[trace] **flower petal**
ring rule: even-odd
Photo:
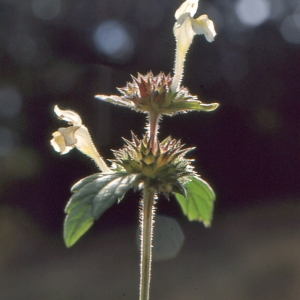
[[[180,84],[182,78],[185,56],[193,40],[195,33],[192,27],[192,19],[187,12],[186,14],[182,15],[175,24],[173,31],[174,31],[174,35],[176,39],[176,52],[174,72],[174,77],[171,86],[171,91],[176,92]]]
[[[192,26],[192,18],[186,14],[181,17],[175,25],[174,28],[174,35],[177,41],[177,51],[182,52],[185,54],[190,46],[192,42],[194,35],[196,34]]]
[[[192,17],[194,16],[198,8],[198,4],[199,0],[186,0],[186,1],[182,3],[180,7],[179,7],[175,13],[175,17],[177,21],[183,14],[188,13]]]
[[[77,149],[81,151],[83,153],[92,158],[103,172],[111,172],[111,171],[100,156],[95,147],[93,143],[87,128],[83,125],[82,125],[75,131],[74,136],[76,138],[77,142],[75,145]]]
[[[71,124],[75,126],[79,126],[82,125],[82,121],[79,115],[76,113],[72,111],[68,110],[62,110],[56,105],[55,104],[54,111],[60,119],[64,120],[71,123]]]
[[[50,142],[53,147],[55,151],[60,152],[60,154],[65,154],[69,152],[69,151],[74,148],[72,146],[68,146],[66,145],[64,136],[58,131],[57,131],[52,134],[53,136],[53,138]]]
[[[58,131],[64,138],[66,146],[70,146],[74,147],[76,145],[77,141],[76,137],[75,136],[75,132],[81,127],[79,126],[69,126],[71,127],[63,128],[59,128]]]
[[[210,42],[214,41],[214,37],[216,36],[216,32],[215,30],[213,21],[209,19],[207,15],[202,15],[196,19],[191,19],[191,22],[193,30],[198,34],[204,34],[207,41]]]

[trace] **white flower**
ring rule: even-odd
[[[79,115],[72,111],[59,109],[56,104],[54,111],[60,119],[64,120],[73,125],[65,128],[60,128],[52,134],[53,138],[50,142],[54,149],[61,154],[65,154],[75,147],[83,153],[92,158],[103,172],[111,172],[97,151],[93,143],[87,128],[83,124],[82,126],[82,121]]]
[[[198,0],[185,0],[177,10],[175,14],[176,22],[174,28],[174,33],[176,40],[176,55],[174,71],[174,77],[171,86],[171,91],[176,92],[180,84],[181,78],[182,78],[185,56],[191,44],[195,34],[204,34],[207,41],[212,42],[216,34],[213,22],[206,15],[202,15],[195,20],[193,17],[197,10],[198,6]]]

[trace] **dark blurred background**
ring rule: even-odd
[[[172,73],[174,60],[175,42],[172,30],[174,23],[174,12],[182,2],[175,0],[0,0],[0,273],[5,277],[0,290],[0,299],[137,299],[139,254],[135,242],[135,231],[138,224],[138,195],[130,191],[124,200],[107,211],[78,245],[69,250],[64,249],[61,232],[64,218],[64,207],[70,196],[70,188],[76,181],[97,171],[93,162],[74,149],[64,157],[53,151],[49,143],[52,133],[65,124],[57,120],[53,110],[54,105],[78,112],[88,128],[99,151],[106,158],[112,158],[111,150],[122,147],[122,137],[130,138],[130,129],[140,136],[144,133],[145,116],[124,108],[113,106],[95,99],[94,94],[117,94],[116,87],[124,87],[131,75],[144,74],[150,71]],[[219,102],[220,106],[215,112],[183,114],[162,119],[159,137],[162,139],[170,134],[187,145],[198,147],[193,152],[196,169],[214,188],[217,198],[212,229],[205,229],[198,223],[188,223],[174,199],[159,201],[157,213],[175,218],[183,226],[186,239],[180,257],[153,266],[153,299],[203,299],[240,299],[299,299],[300,293],[292,283],[300,280],[300,254],[290,251],[300,250],[299,182],[300,178],[300,107],[299,103],[300,53],[300,0],[212,0],[202,2],[195,17],[206,13],[214,22],[217,33],[216,40],[209,44],[203,36],[196,36],[187,56],[182,84],[205,102]],[[131,271],[133,275],[130,289],[123,281],[126,274],[113,282],[112,294],[86,293],[86,285],[78,279],[71,278],[68,289],[61,283],[68,280],[70,274],[64,273],[62,281],[52,282],[49,273],[54,277],[56,266],[68,271],[68,262],[81,276],[83,265],[76,266],[75,262],[83,260],[81,252],[88,261],[83,272],[94,278],[95,258],[100,265],[101,255],[96,254],[102,244],[101,237],[109,248],[115,246],[123,257],[107,265],[107,271],[116,272],[131,253],[134,257],[126,272]],[[184,277],[166,283],[181,291],[174,294],[159,285],[157,267],[167,274],[161,278],[171,278],[176,271],[169,271],[169,265]],[[187,277],[191,269],[180,271],[187,260],[194,256],[208,264],[202,265]],[[256,275],[240,284],[231,282],[228,278],[243,278],[250,265]],[[271,256],[277,264],[282,258],[283,266],[267,262],[268,270],[259,271],[254,262],[260,267]],[[111,284],[105,274],[90,286],[99,286],[102,280],[108,284],[101,291]],[[133,251],[121,252],[124,242],[132,246]],[[31,277],[42,267],[42,276]],[[216,262],[225,268],[216,271]],[[254,253],[264,253],[259,259]],[[229,256],[233,262],[226,266]],[[19,292],[13,290],[20,284]],[[108,260],[112,251],[107,250]],[[43,277],[45,287],[39,281]],[[67,263],[62,267],[60,260]],[[279,260],[275,253],[281,253]]]

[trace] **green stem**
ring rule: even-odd
[[[158,130],[159,114],[155,112],[149,112],[149,133],[151,140],[150,148],[151,148],[153,153],[155,153],[156,149],[157,135]]]
[[[141,253],[140,276],[140,293],[139,300],[149,300],[150,280],[151,271],[152,253],[152,247],[153,227],[155,211],[154,209],[155,199],[155,195],[154,191],[146,187],[145,186],[143,198],[141,201],[140,216],[141,224],[140,222],[141,232]]]

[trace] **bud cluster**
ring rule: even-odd
[[[199,111],[210,111],[214,110],[218,107],[217,103],[204,104],[194,96],[189,93],[188,89],[182,86],[175,92],[170,89],[173,79],[170,74],[166,75],[162,72],[155,76],[150,72],[145,75],[138,74],[138,77],[131,76],[133,81],[127,83],[126,87],[118,88],[118,91],[122,94],[121,96],[115,95],[96,95],[95,97],[100,100],[123,106],[128,107],[137,111],[142,112],[159,115],[172,115],[181,112],[185,112],[194,110]]]
[[[113,168],[117,171],[125,171],[130,174],[135,173],[144,175],[142,181],[147,187],[152,188],[157,192],[162,192],[166,194],[173,192],[179,193],[185,195],[185,189],[183,185],[189,180],[188,177],[195,175],[191,162],[193,160],[184,158],[184,155],[195,148],[183,148],[183,145],[178,141],[169,137],[162,141],[157,143],[155,151],[150,148],[151,140],[147,135],[140,141],[132,132],[132,141],[124,140],[126,144],[124,148],[114,151],[115,160],[112,160]]]

